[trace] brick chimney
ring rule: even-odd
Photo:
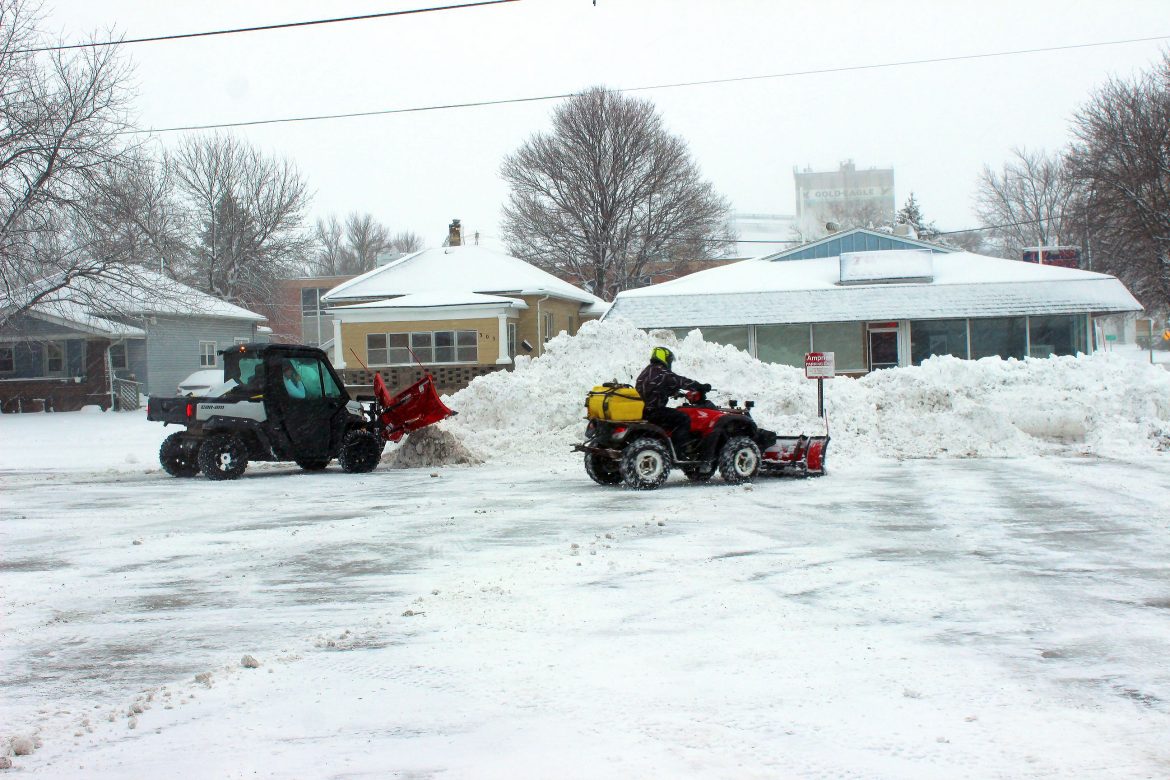
[[[447,241],[447,246],[458,246],[462,245],[460,219],[453,219],[449,226],[449,235]]]

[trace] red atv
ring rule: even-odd
[[[690,430],[696,436],[681,453],[676,450],[666,429],[643,420],[621,421],[590,419],[584,444],[576,445],[575,450],[585,452],[585,468],[591,478],[601,485],[614,485],[624,482],[627,487],[638,489],[655,489],[664,483],[673,467],[678,466],[691,481],[708,481],[717,469],[727,483],[737,484],[751,480],[759,472],[763,460],[762,451],[774,446],[777,437],[774,433],[759,428],[749,413],[754,403],[748,401],[740,408],[735,400],[726,407],[719,407],[707,400],[705,392],[690,391],[685,394],[686,402],[678,407],[690,420]]]

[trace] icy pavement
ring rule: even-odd
[[[750,486],[692,485],[676,477],[656,493],[596,487],[568,454],[525,465],[307,474],[285,466],[254,467],[237,483],[170,479],[128,444],[120,473],[42,470],[0,458],[0,737],[26,736],[41,748],[12,760],[23,777],[157,777],[942,777],[1165,776],[1170,768],[1170,459],[1157,454],[1132,462],[1094,458],[856,461],[816,481],[762,480]],[[240,666],[245,653],[261,662],[256,670]]]

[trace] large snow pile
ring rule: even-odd
[[[1170,447],[1170,372],[1107,354],[1089,356],[1023,360],[932,358],[920,366],[880,371],[858,379],[839,377],[825,383],[826,404],[833,438],[829,461],[860,457],[968,457],[1037,454],[1070,448],[1092,454],[1121,455]],[[680,340],[667,330],[646,333],[621,320],[586,323],[577,336],[553,338],[540,358],[518,357],[513,371],[481,376],[447,401],[460,414],[441,425],[491,460],[522,460],[566,453],[583,436],[585,393],[594,385],[614,379],[632,384],[655,344],[667,344],[676,350],[675,371],[715,386],[714,399],[756,400],[755,420],[780,434],[821,433],[824,427],[816,415],[816,386],[797,368],[763,363],[732,347],[705,342],[697,330]]]

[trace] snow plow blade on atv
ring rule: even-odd
[[[827,433],[823,436],[776,436],[776,442],[762,451],[761,473],[770,475],[803,477],[822,476],[825,472],[825,458],[830,437]]]

